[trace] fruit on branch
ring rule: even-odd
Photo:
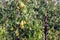
[[[24,8],[25,6],[26,5],[22,2],[19,2],[19,6],[20,8]]]
[[[19,33],[17,28],[15,32],[16,36],[19,36]]]
[[[27,22],[22,20],[20,24],[20,28],[23,29],[24,29],[24,26],[26,23]]]

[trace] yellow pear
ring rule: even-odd
[[[20,8],[24,8],[25,6],[26,5],[22,2],[19,2],[19,6]]]
[[[19,33],[17,28],[15,32],[16,36],[19,36]]]
[[[23,29],[24,29],[24,24],[25,26],[26,22],[22,20],[20,24],[20,28]]]

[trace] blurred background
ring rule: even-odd
[[[0,0],[0,40],[44,40],[44,18],[46,13],[48,12],[48,15],[47,18],[48,16],[47,21],[47,26],[48,24],[47,29],[47,39],[50,40],[60,40],[60,0]]]

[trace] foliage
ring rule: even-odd
[[[42,0],[20,0],[16,1],[18,0],[12,0],[14,1],[11,0],[6,2],[5,3],[1,2],[0,6],[1,4],[0,9],[0,25],[3,25],[1,26],[0,27],[4,27],[1,29],[0,30],[0,36],[1,34],[0,39],[3,40],[7,40],[5,39],[10,40],[43,40],[44,38],[44,28],[43,30],[44,26],[44,17],[47,12],[48,14],[48,22],[47,20],[48,24],[48,34],[47,35],[49,40],[59,40],[60,38],[59,39],[60,35],[60,16],[59,18],[60,14],[60,3],[56,4],[58,5],[54,5],[55,3],[55,1],[49,0],[47,4],[46,1]],[[7,36],[4,36],[5,34]],[[2,31],[5,30],[4,32]],[[4,35],[2,35],[3,33]],[[4,37],[1,37],[2,36]]]

